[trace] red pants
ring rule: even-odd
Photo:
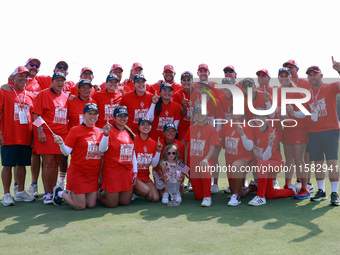
[[[190,178],[190,181],[193,189],[194,195],[197,200],[203,200],[204,197],[211,197],[211,178]]]
[[[273,199],[278,198],[289,197],[294,195],[294,191],[290,189],[274,189],[273,186],[273,181],[275,174],[276,176],[277,171],[265,171],[261,168],[259,167],[264,166],[270,167],[269,166],[275,167],[276,166],[278,167],[283,166],[284,162],[277,160],[268,160],[266,161],[262,160],[258,162],[257,161],[258,170],[257,175],[258,173],[258,185],[257,196],[261,197],[265,197],[267,199]]]

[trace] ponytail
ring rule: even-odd
[[[157,102],[155,107],[156,111],[156,116],[159,116],[162,111],[162,104],[163,102],[162,97],[159,97],[158,102]]]

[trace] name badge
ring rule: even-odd
[[[19,123],[22,124],[28,124],[28,121],[26,112],[23,110],[19,110]]]

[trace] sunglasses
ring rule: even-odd
[[[40,65],[32,63],[31,61],[29,64],[31,67],[35,67],[35,68],[39,69]]]
[[[167,152],[167,155],[176,155],[176,152]]]
[[[230,69],[228,69],[223,72],[225,73],[234,73],[234,71]]]
[[[56,68],[62,70],[62,69],[66,71],[68,70],[68,67],[62,66],[56,66]]]

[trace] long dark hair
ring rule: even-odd
[[[162,111],[162,104],[163,102],[162,97],[159,97],[158,101],[155,106],[156,112],[156,116],[159,116]]]
[[[136,134],[134,134],[130,128],[126,125],[124,127],[129,134],[132,140],[134,141],[136,138]]]

